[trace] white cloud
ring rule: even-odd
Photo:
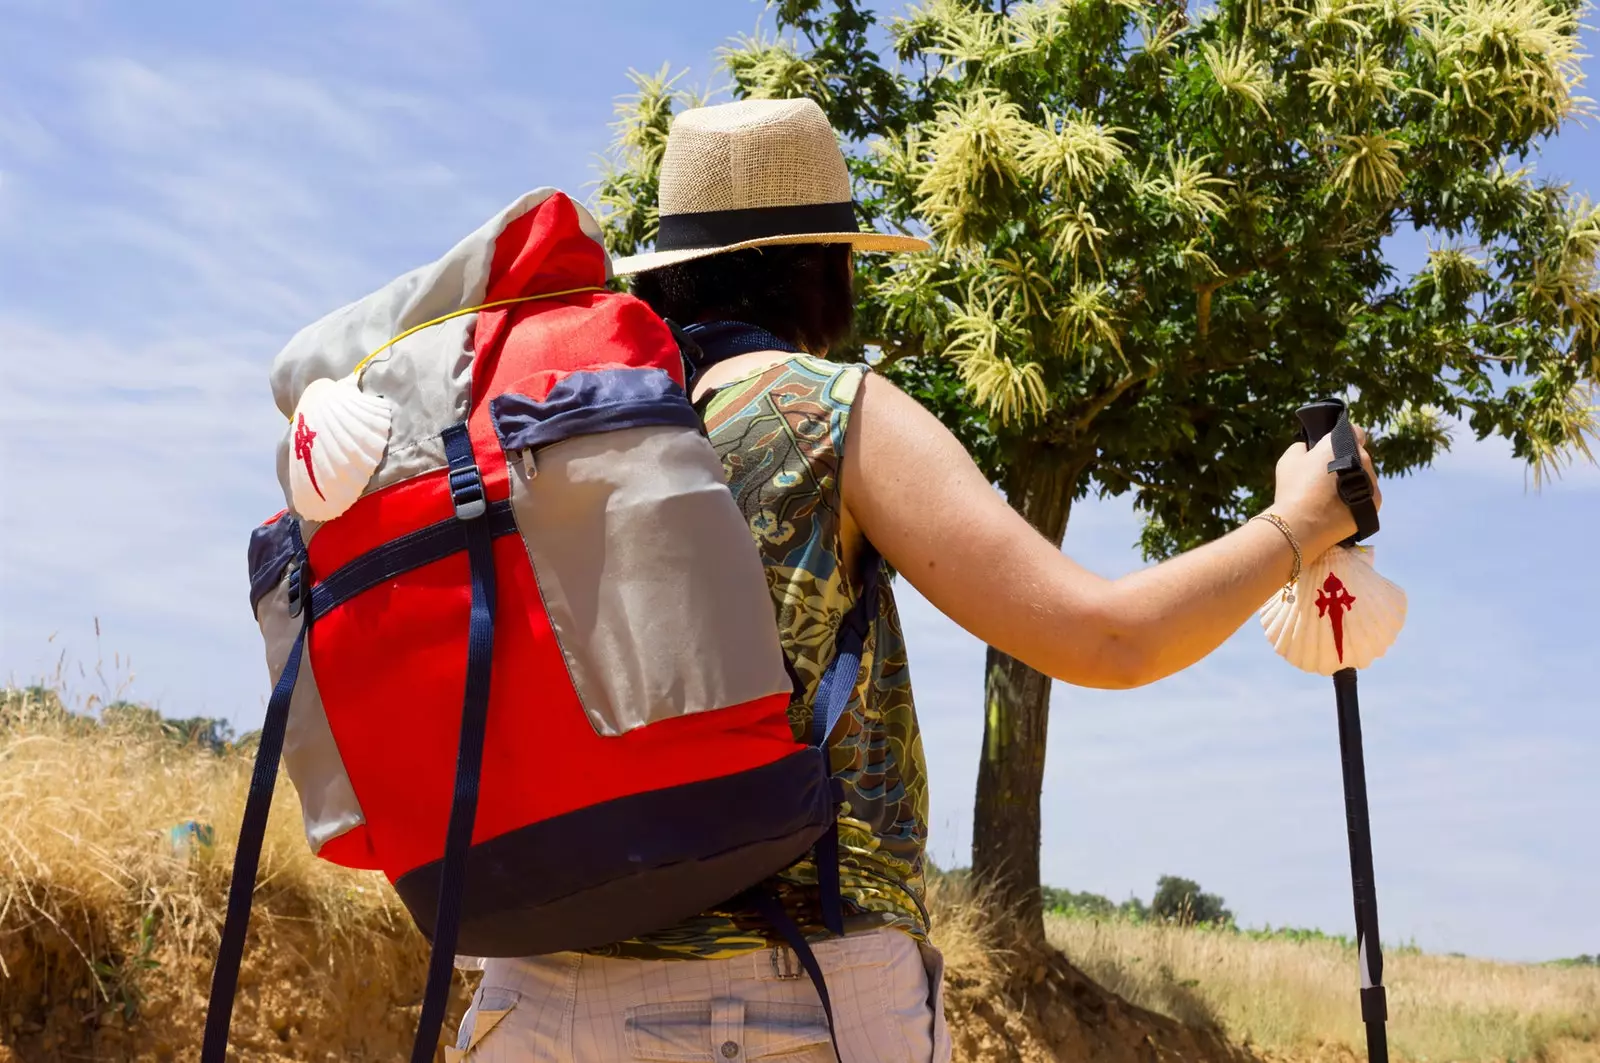
[[[236,144],[299,149],[306,154],[278,159],[280,169],[295,170],[309,163],[323,167],[336,162],[356,164],[391,163],[402,154],[391,129],[395,119],[412,121],[428,112],[429,104],[423,97],[356,83],[328,82],[243,63],[192,59],[170,63],[159,69],[132,59],[122,57],[84,61],[75,72],[82,88],[81,111],[87,132],[130,156],[144,156],[179,163],[197,146],[213,152]]]

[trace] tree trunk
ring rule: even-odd
[[[991,647],[987,652],[985,688],[985,726],[977,786],[973,838],[973,875],[993,892],[999,910],[1014,919],[1013,930],[1020,942],[1043,945],[1044,933],[1040,872],[1041,826],[1040,808],[1051,684],[1051,679]],[[1063,541],[1078,471],[1067,464],[1036,459],[1018,461],[1004,485],[1009,503],[1058,548]]]

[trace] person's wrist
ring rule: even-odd
[[[1285,595],[1291,595],[1293,587],[1300,577],[1304,563],[1310,559],[1306,556],[1298,535],[1287,518],[1274,508],[1255,514],[1246,524],[1272,528],[1291,555],[1292,561],[1283,571],[1283,585]]]
[[[1280,507],[1275,505],[1274,511],[1286,520],[1297,536],[1307,564],[1319,557],[1349,535],[1354,529],[1344,529],[1337,518],[1349,516],[1343,509],[1330,515],[1314,513],[1305,508],[1289,505]]]

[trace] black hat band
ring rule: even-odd
[[[660,216],[655,251],[697,250],[724,247],[753,240],[814,234],[853,233],[859,231],[853,201],[831,203],[749,208],[666,215]]]

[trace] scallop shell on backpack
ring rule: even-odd
[[[1408,605],[1404,590],[1375,571],[1370,547],[1335,547],[1304,568],[1298,581],[1285,592],[1276,593],[1260,610],[1261,623],[1276,651],[1297,668],[1316,674],[1330,675],[1345,668],[1364,668],[1387,651],[1403,626]]]
[[[362,495],[387,447],[394,409],[387,399],[362,392],[354,376],[337,379],[322,378],[311,382],[300,397],[291,422],[289,476],[292,507],[298,516],[321,523],[340,516]]]

